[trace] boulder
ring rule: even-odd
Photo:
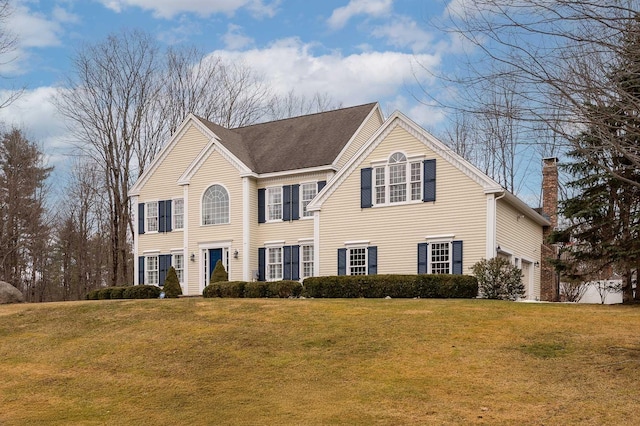
[[[10,284],[2,281],[0,281],[0,304],[23,303],[24,301],[24,297],[22,293],[16,288]]]

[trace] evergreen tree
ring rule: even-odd
[[[164,282],[163,289],[164,293],[165,291],[165,296],[169,298],[176,298],[182,294],[182,290],[174,267],[172,265],[168,271]]]
[[[609,99],[591,102],[590,110],[593,125],[576,137],[573,142],[576,149],[569,154],[573,161],[565,168],[574,178],[568,185],[573,190],[572,195],[561,206],[562,213],[571,223],[567,229],[556,235],[556,240],[563,239],[572,243],[565,249],[571,254],[556,267],[572,270],[574,274],[580,274],[587,280],[598,271],[607,268],[617,271],[624,277],[623,291],[625,302],[633,299],[632,278],[640,263],[640,189],[640,168],[631,157],[612,147],[635,147],[636,152],[640,153],[640,120],[638,116],[640,109],[640,20],[636,19],[623,38],[623,48],[608,77],[612,88]],[[635,298],[640,298],[637,291]]]
[[[223,265],[221,260],[218,260],[211,275],[210,282],[211,283],[223,281],[228,281],[228,274]]]

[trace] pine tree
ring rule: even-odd
[[[620,273],[624,278],[623,290],[625,302],[633,299],[632,278],[640,263],[640,175],[640,169],[629,156],[611,146],[635,147],[636,152],[640,153],[640,62],[640,20],[636,19],[623,38],[621,54],[608,76],[611,87],[611,98],[591,103],[590,114],[592,125],[573,140],[575,148],[569,155],[574,161],[565,168],[574,178],[568,185],[573,190],[572,195],[561,206],[561,212],[572,224],[558,238],[572,241],[567,250],[570,254],[560,267],[583,275],[586,280],[600,270],[610,268]],[[635,298],[640,298],[637,291]]]
[[[163,291],[165,292],[165,296],[169,298],[176,298],[182,295],[182,290],[178,279],[177,274],[173,266],[171,266],[168,271],[164,282]]]
[[[218,260],[215,266],[212,274],[210,279],[210,283],[218,282],[223,281],[228,281],[228,274],[223,265],[221,260]]]

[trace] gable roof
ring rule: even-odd
[[[218,137],[220,143],[230,152],[255,173],[259,174],[312,168],[331,165],[365,120],[378,105],[376,102],[362,105],[302,116],[231,129],[227,129],[202,118],[197,117],[210,131]]]
[[[504,195],[506,200],[539,224],[548,227],[549,222],[525,203],[515,196],[507,191],[498,183],[482,172],[472,164],[456,153],[450,148],[400,112],[395,111],[349,161],[328,183],[318,195],[306,206],[309,211],[319,210],[325,201],[340,185],[389,134],[395,127],[401,127],[463,173],[482,187],[485,194],[495,193]]]

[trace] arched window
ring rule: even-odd
[[[220,185],[214,184],[205,191],[202,201],[202,225],[223,224],[229,223],[229,196],[227,190]]]
[[[422,169],[420,161],[408,161],[406,156],[400,152],[396,152],[391,154],[386,165],[377,166],[374,170],[375,204],[379,205],[401,203],[419,200],[421,199],[422,185]]]

